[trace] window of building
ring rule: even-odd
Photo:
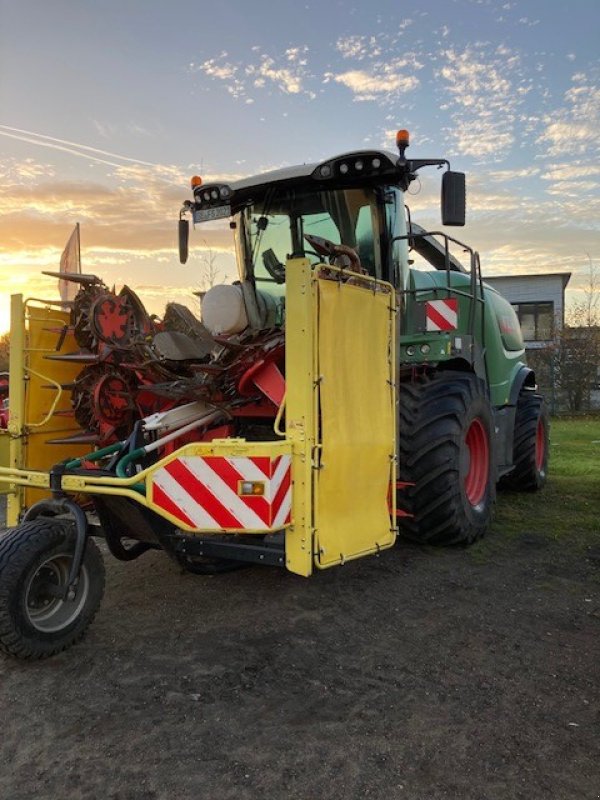
[[[554,327],[554,306],[553,302],[538,302],[536,303],[527,303],[513,304],[521,326],[524,341],[546,341],[552,339]]]

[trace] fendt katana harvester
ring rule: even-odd
[[[161,549],[185,569],[198,573],[220,572],[248,563],[281,566],[301,576],[390,548],[399,532],[417,541],[438,545],[473,542],[488,529],[498,481],[519,490],[539,490],[546,480],[549,420],[532,371],[526,367],[519,324],[511,305],[481,280],[478,254],[443,232],[427,232],[410,220],[404,195],[422,167],[443,167],[441,205],[443,226],[465,225],[465,178],[442,159],[407,159],[408,133],[398,132],[399,155],[379,150],[351,152],[320,163],[285,169],[230,184],[192,182],[193,199],[185,202],[179,220],[180,259],[187,262],[189,215],[197,225],[228,219],[234,234],[240,281],[211,288],[203,297],[201,322],[187,308],[169,302],[163,317],[149,316],[132,289],[111,290],[95,275],[71,276],[81,287],[71,307],[13,296],[9,419],[10,465],[0,470],[0,479],[8,489],[9,531],[0,538],[0,649],[21,658],[50,656],[75,642],[89,625],[101,601],[104,583],[102,558],[93,537],[102,536],[114,557],[129,561],[152,549]],[[465,267],[452,255],[452,244],[467,254]],[[426,271],[412,265],[417,256],[430,264]]]

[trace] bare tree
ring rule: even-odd
[[[588,328],[598,327],[600,324],[600,273],[597,266],[593,262],[589,253],[586,253],[588,260],[587,282],[584,292],[584,297],[579,306],[575,305],[575,318],[578,324],[582,325]]]
[[[199,292],[204,293],[217,284],[223,282],[224,273],[217,265],[218,254],[214,252],[212,248],[208,246],[206,240],[202,240],[206,249],[200,257],[200,269]]]
[[[600,361],[600,272],[588,254],[589,265],[582,298],[573,302],[570,307],[567,324],[558,332],[554,350],[555,379],[570,412],[590,411],[592,389],[598,384]]]
[[[9,367],[10,338],[10,333],[6,333],[0,336],[0,372],[4,372],[8,371]]]

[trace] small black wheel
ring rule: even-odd
[[[485,534],[490,523],[495,499],[495,464],[493,452],[493,428],[491,406],[482,382],[473,374],[453,371],[421,375],[413,381],[400,382],[399,401],[400,408],[399,433],[399,480],[411,484],[399,493],[398,505],[411,516],[399,518],[401,534],[418,542],[435,545],[470,544]]]
[[[73,599],[64,599],[63,591],[68,584],[68,577],[75,546],[75,531],[72,523],[63,519],[41,517],[9,531],[0,538],[0,650],[18,658],[31,660],[49,657],[69,647],[80,639],[93,619],[100,605],[104,590],[105,572],[101,554],[93,539],[88,540],[78,583]]]
[[[546,484],[549,452],[549,414],[543,397],[531,390],[523,389],[519,396],[516,411],[513,446],[513,470],[501,479],[501,486],[518,491],[538,491]]]

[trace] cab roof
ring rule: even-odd
[[[256,188],[278,183],[283,183],[311,177],[316,169],[321,165],[336,161],[367,156],[381,156],[395,164],[399,155],[390,151],[377,149],[351,151],[336,155],[322,161],[287,167],[243,178],[229,184],[234,192],[251,188]]]

